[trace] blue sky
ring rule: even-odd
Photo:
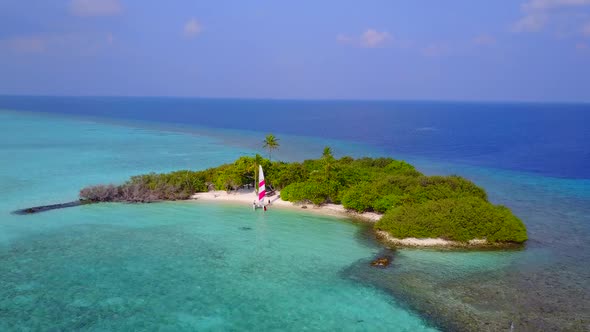
[[[569,101],[590,101],[590,0],[518,0],[296,1],[223,1],[31,0],[1,0],[0,5],[0,94],[235,97],[242,98],[490,100]]]

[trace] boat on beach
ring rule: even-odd
[[[258,177],[258,184],[257,189],[255,192],[257,196],[253,203],[253,210],[256,210],[258,208],[263,208],[266,212],[266,207],[264,204],[264,200],[266,196],[266,188],[264,175],[262,166],[260,165],[259,164]]]

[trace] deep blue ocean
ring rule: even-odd
[[[590,331],[590,104],[480,103],[445,102],[229,100],[175,98],[58,97],[0,96],[0,330],[160,330],[164,331],[227,330],[473,331],[488,330],[542,331],[547,330]],[[185,169],[202,169],[235,160],[239,155],[261,153],[265,134],[274,133],[282,143],[275,157],[287,161],[319,157],[324,146],[331,146],[337,156],[385,156],[407,160],[427,174],[460,174],[487,189],[491,202],[508,206],[527,225],[529,240],[523,249],[494,251],[388,250],[375,241],[367,226],[350,221],[313,215],[303,211],[272,211],[266,214],[252,214],[250,208],[191,202],[176,202],[141,205],[97,204],[26,216],[10,214],[17,208],[75,200],[79,189],[90,184],[124,182],[130,175]],[[386,253],[394,256],[393,266],[383,270],[370,268],[371,258]]]
[[[590,178],[590,104],[493,103],[406,101],[314,101],[165,98],[70,97],[6,97],[0,97],[0,106],[4,108],[71,115],[194,126],[267,132],[344,140],[367,144],[381,149],[388,155],[404,154],[427,157],[431,159],[528,172],[549,176],[567,178]]]

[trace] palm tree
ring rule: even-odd
[[[269,160],[271,160],[271,156],[272,150],[279,149],[277,148],[281,145],[278,143],[278,139],[272,134],[268,134],[265,139],[264,141],[264,145],[263,147],[269,150]]]

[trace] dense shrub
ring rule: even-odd
[[[304,182],[293,183],[285,187],[281,192],[281,198],[288,201],[295,202],[310,202],[317,205],[325,203],[339,203],[339,201],[335,198],[338,192],[338,183],[333,181],[320,182],[316,181],[308,181]]]
[[[127,183],[119,186],[107,185],[100,185],[83,188],[80,192],[80,199],[98,202],[151,202],[165,200],[179,200],[188,199],[192,193],[181,190],[177,187],[169,184],[159,184],[152,188],[145,183]]]
[[[120,195],[118,186],[110,185],[99,185],[95,186],[91,186],[84,188],[80,191],[80,198],[97,202],[106,202],[113,201],[117,200]]]
[[[346,190],[342,196],[342,203],[345,208],[354,210],[359,212],[368,211],[372,211],[374,206],[375,201],[376,201],[380,198],[378,193],[374,189],[371,182],[363,182]]]
[[[432,200],[438,200],[448,198],[455,198],[472,196],[487,200],[487,196],[484,190],[472,183],[472,182],[457,176],[422,176],[417,179],[417,183],[411,186],[406,188],[409,194],[408,199],[413,203],[421,203]]]
[[[394,175],[392,176],[383,175],[371,181],[366,181],[352,186],[345,190],[342,196],[342,202],[345,207],[360,212],[371,211],[384,212],[388,209],[400,203],[403,196],[404,191],[399,185],[398,181],[401,177]]]
[[[401,205],[403,201],[406,197],[406,195],[394,194],[393,192],[392,194],[388,194],[381,197],[374,201],[373,206],[373,210],[380,213],[384,213],[388,210],[397,206]]]
[[[292,183],[302,182],[306,180],[308,176],[307,172],[303,165],[299,163],[275,163],[266,171],[266,175],[276,190],[277,189],[281,189],[287,186]]]
[[[421,204],[410,204],[397,207],[387,212],[375,226],[378,230],[383,230],[398,238],[414,237],[419,238],[441,238],[463,242],[473,239],[485,239],[489,242],[513,242],[520,243],[527,240],[526,228],[523,223],[506,208],[502,206],[495,206],[480,198],[472,196],[468,197],[452,198],[426,202]]]
[[[410,176],[418,176],[422,175],[421,173],[417,171],[413,165],[409,164],[404,161],[391,160],[384,168],[385,171],[390,174],[396,174]]]

